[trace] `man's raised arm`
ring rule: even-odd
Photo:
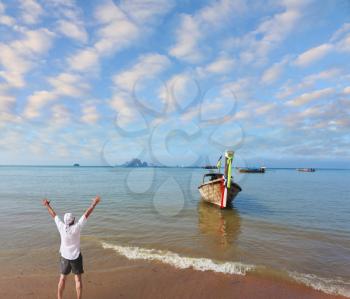
[[[96,196],[92,201],[92,203],[90,207],[86,210],[84,214],[87,219],[93,211],[96,206],[101,200],[102,199],[98,196]]]
[[[47,207],[49,214],[53,217],[51,218],[55,218],[56,214],[55,212],[50,205],[50,201],[47,199],[43,199],[42,204],[43,202],[43,205]]]

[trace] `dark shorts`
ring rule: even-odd
[[[66,275],[67,275],[71,272],[74,274],[80,274],[84,273],[83,266],[83,259],[81,253],[77,259],[73,260],[69,260],[62,257],[60,259],[60,264],[61,274]]]

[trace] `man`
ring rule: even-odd
[[[75,221],[75,217],[70,213],[66,213],[64,216],[64,222],[62,222],[50,205],[50,201],[46,199],[43,200],[43,205],[47,207],[49,213],[54,219],[61,238],[61,244],[60,248],[61,258],[60,265],[61,269],[61,273],[58,285],[58,291],[57,295],[58,299],[62,299],[66,278],[68,274],[72,271],[75,276],[76,291],[78,299],[82,299],[82,279],[81,274],[84,274],[82,256],[80,250],[80,233],[88,218],[96,206],[101,200],[99,196],[96,196],[93,200],[91,205],[81,217],[77,223]]]

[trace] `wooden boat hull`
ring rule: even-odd
[[[213,180],[206,183],[204,183],[198,187],[198,188],[203,200],[212,203],[216,205],[221,206],[222,192],[223,179],[221,178],[219,179]],[[228,190],[227,197],[227,202],[226,206],[229,207],[231,206],[234,199],[237,195],[242,189],[239,185],[231,181],[231,186]]]

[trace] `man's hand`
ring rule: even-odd
[[[56,214],[55,212],[50,205],[50,201],[49,200],[45,198],[45,199],[42,200],[42,204],[47,208],[50,215],[54,218],[55,218]]]
[[[90,207],[88,208],[84,214],[86,218],[88,218],[96,206],[101,200],[102,199],[98,196],[96,196],[92,201],[92,203]]]
[[[49,200],[45,198],[45,199],[42,200],[42,204],[45,206],[47,206],[51,203],[50,202]]]
[[[99,202],[100,204],[101,199],[100,196],[96,196],[93,200],[92,203],[95,207]]]

